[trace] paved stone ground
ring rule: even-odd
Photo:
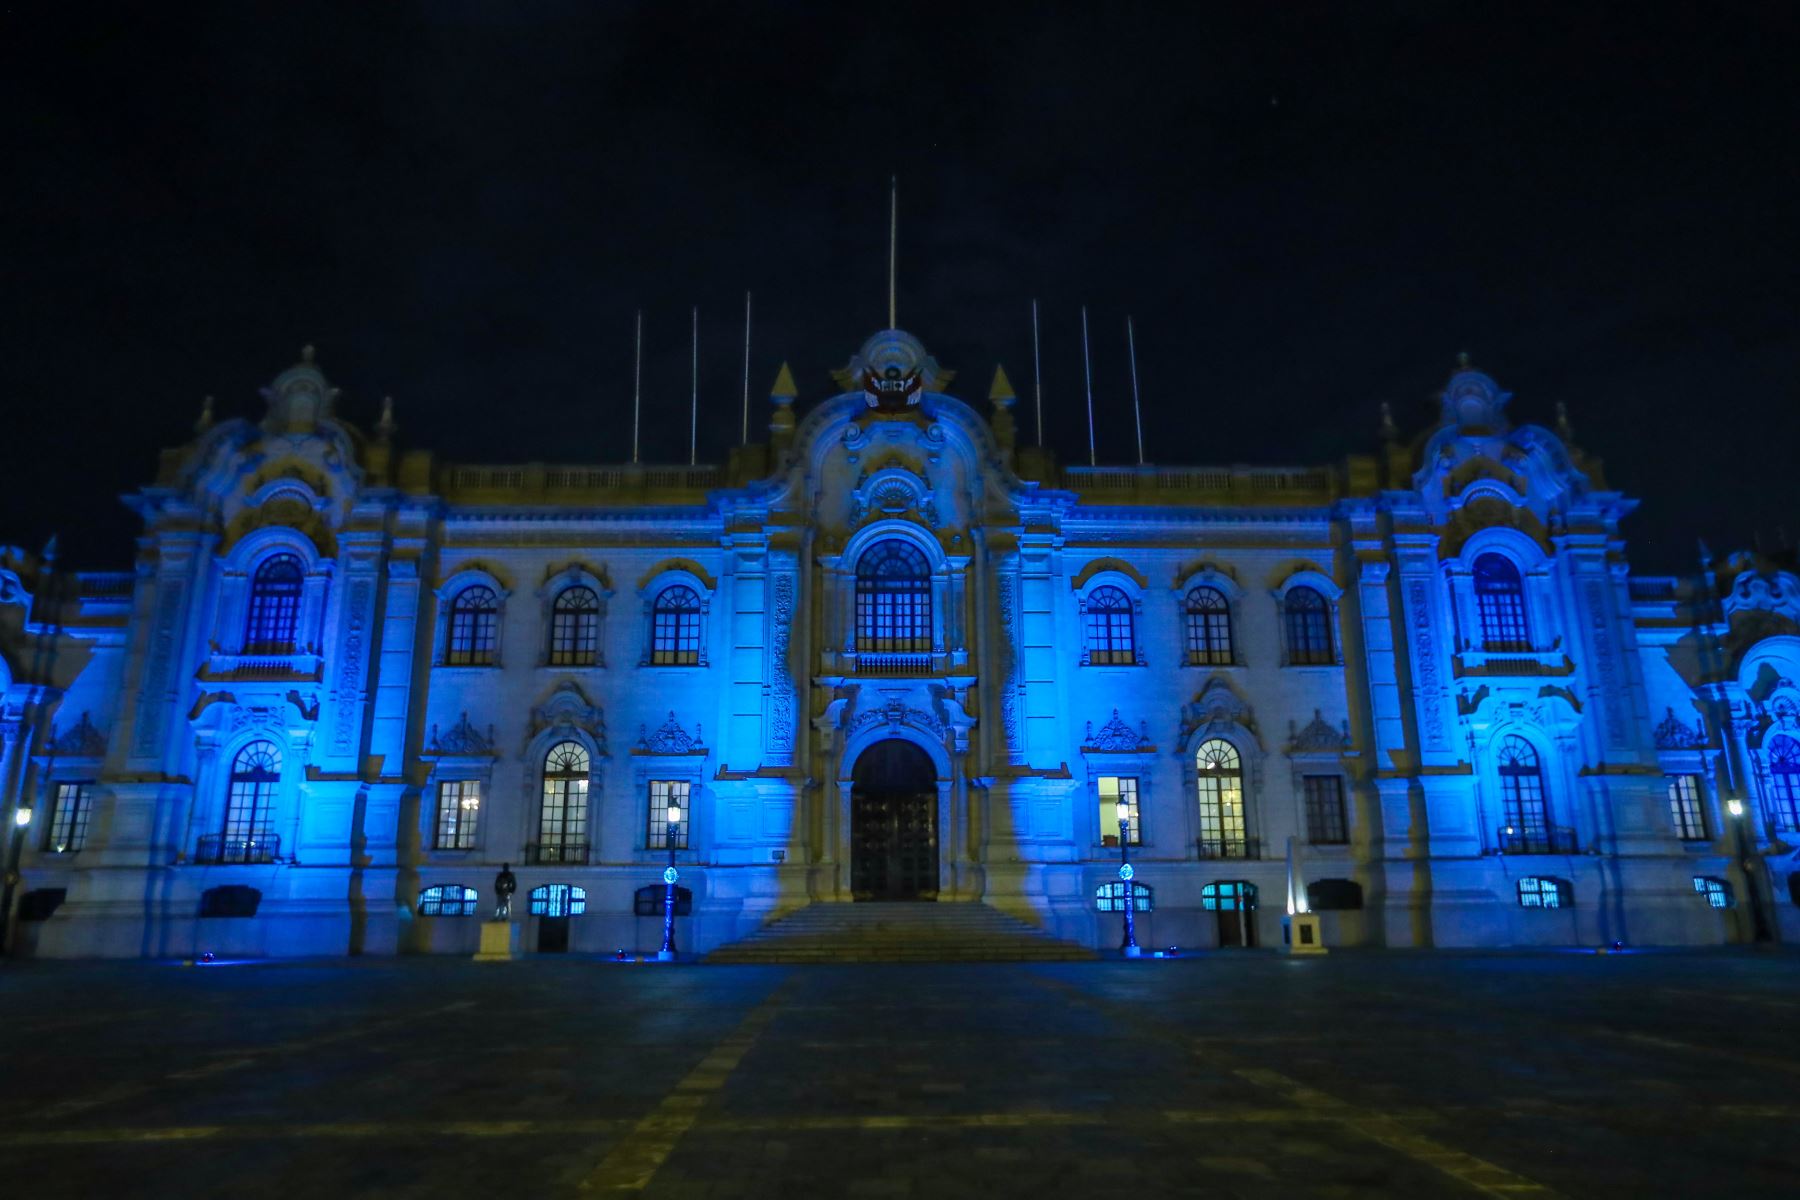
[[[1795,1195],[1800,1161],[1800,955],[1719,952],[1684,955],[1336,955],[1306,962],[1252,954],[1132,964],[669,968],[547,958],[494,967],[432,958],[209,966],[27,963],[0,966],[0,1191],[23,1197],[550,1197],[644,1192],[650,1196],[979,1197],[1012,1196]]]

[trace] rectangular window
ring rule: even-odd
[[[677,828],[675,846],[684,850],[688,845],[688,835],[692,822],[692,811],[689,803],[691,786],[686,780],[652,780],[649,784],[649,804],[647,838],[647,848],[653,850],[668,849],[668,813],[671,802],[681,808],[681,821]]]
[[[84,782],[67,782],[56,785],[50,825],[45,848],[49,853],[74,853],[84,848],[90,813],[89,783]]]
[[[1314,845],[1341,844],[1348,842],[1342,777],[1337,775],[1308,775],[1303,778],[1308,841]]]
[[[435,847],[442,850],[467,850],[475,848],[480,806],[480,782],[475,780],[442,781],[438,788],[438,808]]]
[[[1100,776],[1098,780],[1100,826],[1103,845],[1117,846],[1119,825],[1118,805],[1122,799],[1127,806],[1128,820],[1128,845],[1140,845],[1142,841],[1139,808],[1138,778],[1134,777]]]
[[[1685,841],[1708,841],[1708,837],[1702,800],[1703,794],[1700,776],[1692,774],[1667,776],[1669,802],[1672,821],[1678,837]]]

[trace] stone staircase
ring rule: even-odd
[[[811,904],[766,925],[744,939],[712,951],[703,960],[710,963],[772,963],[1070,961],[1095,959],[1094,951],[1053,936],[980,902],[832,902]]]

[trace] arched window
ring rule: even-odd
[[[932,609],[929,565],[923,553],[909,542],[894,539],[876,543],[859,558],[856,570],[856,647],[859,653],[924,654],[933,650]]]
[[[465,588],[454,597],[451,607],[448,640],[445,658],[446,665],[485,666],[494,664],[497,638],[498,598],[494,590],[483,585],[475,585]]]
[[[1187,661],[1192,665],[1226,665],[1233,662],[1229,605],[1224,594],[1214,587],[1198,586],[1187,592],[1185,605]]]
[[[1088,594],[1084,605],[1089,665],[1135,664],[1136,660],[1132,601],[1122,588],[1107,585],[1096,588]]]
[[[1539,757],[1535,748],[1522,737],[1507,734],[1498,750],[1498,767],[1501,783],[1504,825],[1500,847],[1510,853],[1543,853],[1552,851],[1550,820]]]
[[[528,895],[528,911],[530,915],[557,917],[567,917],[585,914],[586,893],[583,887],[564,884],[547,884],[534,888]]]
[[[1200,820],[1200,848],[1203,858],[1244,858],[1252,856],[1247,834],[1241,759],[1237,749],[1230,742],[1214,738],[1201,743],[1196,753],[1196,771]]]
[[[654,665],[698,665],[700,660],[701,606],[699,595],[685,584],[667,587],[657,595],[652,607],[652,642],[650,662]]]
[[[234,758],[231,768],[218,862],[268,862],[275,857],[276,844],[271,832],[274,805],[280,780],[281,756],[278,747],[270,741],[255,741],[244,746]]]
[[[588,666],[596,664],[598,655],[599,598],[591,588],[579,585],[566,588],[556,596],[553,606],[549,664],[553,666]]]
[[[1800,741],[1786,735],[1777,735],[1770,740],[1769,757],[1771,784],[1772,816],[1778,828],[1789,831],[1800,830]]]
[[[1324,596],[1312,587],[1297,586],[1287,591],[1283,604],[1289,665],[1328,665],[1335,662],[1330,623],[1330,607]]]
[[[536,863],[586,863],[589,847],[585,840],[587,815],[590,760],[587,750],[579,742],[567,741],[552,746],[544,761],[539,838],[531,856]]]
[[[479,897],[475,889],[462,885],[433,885],[422,890],[419,897],[418,916],[472,916],[476,914]]]
[[[1522,579],[1512,560],[1498,553],[1485,553],[1476,558],[1473,568],[1473,580],[1483,647],[1489,650],[1525,650],[1530,648]]]
[[[251,654],[284,654],[293,653],[304,578],[303,564],[296,555],[283,553],[266,558],[257,568],[250,585],[249,610],[245,638],[245,652]]]

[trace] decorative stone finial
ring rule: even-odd
[[[202,411],[193,428],[196,435],[203,435],[214,425],[214,397],[210,394],[203,397]]]
[[[1458,352],[1457,359],[1457,370],[1467,370],[1471,369],[1471,358],[1467,351]]]
[[[1572,442],[1574,438],[1574,432],[1569,420],[1566,404],[1559,400],[1556,404],[1556,431],[1559,437],[1566,443]]]
[[[777,377],[772,387],[770,397],[781,405],[791,404],[799,393],[788,363],[784,361],[779,368]]]
[[[997,406],[1011,406],[1016,399],[1016,394],[1004,370],[1004,366],[997,363],[988,398]]]
[[[311,344],[305,344],[301,350],[301,361],[306,364],[314,364],[316,353],[315,347]]]
[[[1710,571],[1714,560],[1713,554],[1704,538],[1698,540],[1698,552],[1700,565],[1703,571]]]
[[[1380,404],[1380,433],[1383,441],[1391,441],[1397,439],[1398,431],[1392,416],[1391,405],[1385,401]]]
[[[398,428],[394,416],[394,403],[392,395],[383,397],[383,405],[380,417],[376,426],[376,432],[379,439],[383,442],[389,441]]]

